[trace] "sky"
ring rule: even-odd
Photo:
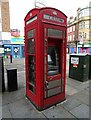
[[[24,29],[24,19],[26,15],[29,11],[35,7],[35,1],[37,2],[41,2],[41,3],[45,4],[45,6],[49,7],[53,7],[60,10],[61,11],[69,18],[71,16],[75,17],[76,15],[77,8],[80,8],[78,7],[83,8],[89,6],[89,3],[91,0],[13,0],[9,0],[10,14],[10,28],[13,29],[18,29],[22,31],[23,33]]]

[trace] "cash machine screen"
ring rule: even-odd
[[[54,46],[49,46],[48,49],[48,76],[51,76],[56,75],[60,73],[60,69],[59,58],[59,52],[58,47]]]

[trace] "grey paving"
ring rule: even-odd
[[[12,114],[12,118],[26,118],[31,117],[32,118],[40,116],[41,117],[45,118],[46,117],[42,115],[44,114],[38,112],[37,110],[36,112],[36,110],[32,104],[26,99],[22,99],[20,100],[15,102],[8,105],[11,113]],[[19,112],[16,112],[17,111]]]
[[[82,91],[80,92],[79,92],[72,96],[71,97],[75,99],[79,100],[83,103],[89,106],[89,99],[88,90],[86,95],[86,91]]]
[[[77,90],[79,89],[76,89],[73,87],[69,85],[67,85],[66,88],[66,94],[70,95],[70,96],[75,94],[76,93],[80,92]]]
[[[62,105],[60,102],[60,105],[68,111],[69,111],[78,106],[81,105],[81,101],[78,100],[74,98],[69,97],[71,98],[65,100],[67,101],[62,103]]]
[[[9,109],[8,105],[4,105],[2,109],[2,118],[12,118],[12,116]]]
[[[0,105],[0,120],[1,120],[2,116],[2,107]]]
[[[23,118],[24,120],[28,118],[44,118],[48,120],[48,119],[53,118],[73,118],[77,120],[80,118],[88,118],[89,116],[89,107],[91,107],[89,103],[89,87],[90,89],[89,83],[91,83],[91,81],[82,82],[75,80],[72,79],[68,77],[68,75],[69,71],[67,69],[66,76],[67,74],[66,89],[66,100],[58,104],[40,112],[36,109],[32,103],[27,99],[26,100],[25,93],[26,82],[25,73],[25,66],[24,59],[13,59],[13,63],[9,63],[9,60],[5,60],[4,64],[5,68],[5,79],[6,91],[2,94],[0,94],[0,119],[1,117],[6,118],[13,118],[11,119],[18,118]],[[15,67],[17,68],[18,90],[17,91],[9,92],[7,90],[7,77],[6,68]],[[67,63],[68,64],[69,64],[68,60]]]
[[[89,118],[89,107],[87,105],[83,104],[81,104],[81,105],[75,108],[70,111],[75,117],[76,115],[76,118]]]
[[[21,88],[23,89],[20,89],[16,91],[10,92],[11,93],[5,92],[2,96],[2,104],[5,105],[9,104],[13,102],[15,102],[21,99],[25,98],[25,88]]]
[[[0,106],[2,106],[2,93],[0,93]]]
[[[58,107],[52,107],[43,111],[42,113],[48,118],[75,118],[75,117],[62,107],[60,106],[56,106]]]

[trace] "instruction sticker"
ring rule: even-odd
[[[79,64],[79,58],[77,57],[71,57],[71,64]]]

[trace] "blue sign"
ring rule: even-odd
[[[12,37],[11,39],[11,43],[14,44],[24,44],[24,38],[22,37]]]
[[[3,40],[3,42],[2,40],[3,44],[11,44],[11,40]]]

